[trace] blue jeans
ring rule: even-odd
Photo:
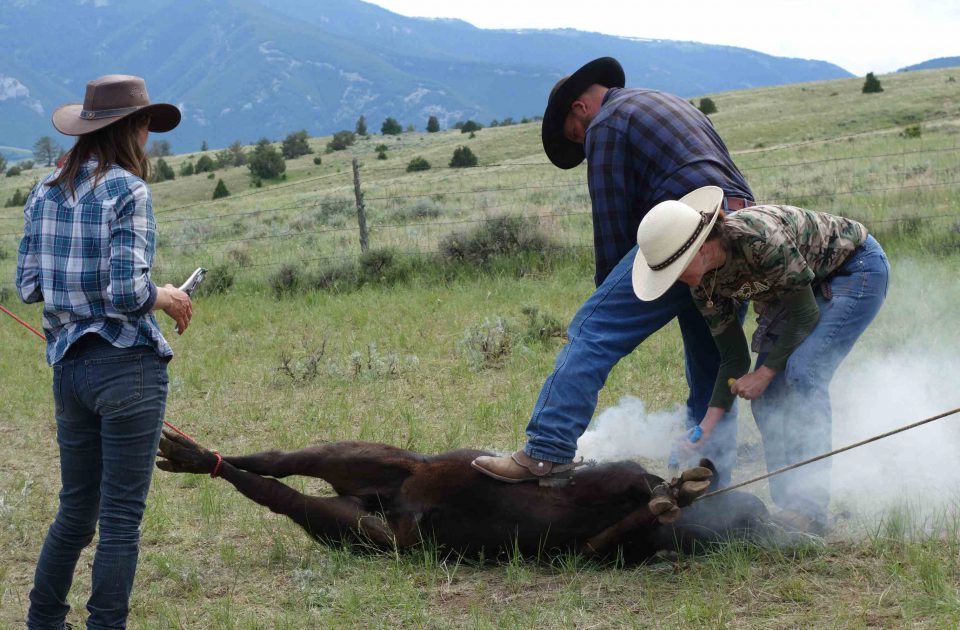
[[[752,402],[752,410],[762,437],[768,472],[830,451],[832,447],[832,419],[829,385],[837,368],[878,312],[886,296],[889,278],[889,264],[881,246],[870,235],[829,281],[833,299],[817,295],[820,317],[816,327],[791,355],[784,371],[776,375],[762,396]],[[775,504],[782,508],[799,511],[815,518],[825,519],[829,502],[831,460],[828,458],[770,478],[770,493]],[[767,354],[760,354],[757,363],[759,367]]]
[[[576,451],[577,441],[586,429],[595,411],[599,393],[614,365],[638,346],[648,337],[676,318],[679,322],[684,348],[686,372],[689,394],[686,402],[688,427],[698,424],[705,415],[716,378],[720,357],[708,327],[693,302],[689,287],[679,281],[657,300],[647,303],[636,298],[632,285],[632,267],[637,250],[635,246],[618,264],[575,315],[568,329],[568,342],[558,355],[555,368],[543,385],[526,430],[528,440],[525,450],[531,457],[551,462],[566,463],[572,461]],[[720,483],[727,485],[736,458],[737,424],[735,407],[718,424],[701,454],[712,459],[718,468]]]
[[[36,569],[27,620],[28,629],[63,628],[68,609],[67,596],[81,550],[91,542],[99,522],[99,540],[93,562],[91,595],[87,603],[87,628],[125,628],[139,548],[139,528],[151,480],[165,407],[168,381],[166,362],[149,347],[115,348],[95,335],[84,335],[54,367],[53,384],[62,481],[58,513],[45,538]]]

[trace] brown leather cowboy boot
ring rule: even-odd
[[[562,464],[534,459],[523,451],[519,450],[511,455],[505,456],[479,456],[471,462],[471,466],[475,469],[486,475],[503,482],[514,483],[537,480],[542,481],[557,477],[566,478],[579,463],[575,462]]]

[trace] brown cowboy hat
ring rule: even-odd
[[[83,104],[70,104],[64,105],[55,110],[52,117],[53,126],[64,135],[77,136],[87,134],[103,128],[138,112],[150,114],[149,132],[165,132],[174,129],[180,122],[181,114],[178,108],[173,105],[165,103],[151,104],[143,78],[129,75],[106,75],[87,83],[85,96]]]
[[[625,86],[625,77],[623,69],[619,62],[611,57],[602,57],[589,62],[572,74],[560,79],[551,91],[543,118],[542,127],[542,141],[545,152],[553,164],[564,169],[574,168],[582,162],[585,156],[583,146],[564,138],[563,131],[566,118],[574,101],[591,85],[599,84],[609,88],[621,88]]]

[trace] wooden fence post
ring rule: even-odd
[[[356,204],[358,220],[360,244],[362,254],[366,254],[369,248],[368,237],[363,196],[360,183],[358,159],[353,157],[352,163]]]

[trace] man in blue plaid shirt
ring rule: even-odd
[[[543,386],[526,430],[528,438],[525,448],[507,457],[478,457],[472,465],[483,473],[506,482],[520,482],[570,473],[578,441],[594,414],[599,392],[613,366],[649,336],[676,318],[683,338],[688,386],[687,424],[691,429],[705,416],[719,365],[719,354],[705,322],[694,305],[688,287],[680,282],[654,302],[641,302],[634,293],[631,274],[636,252],[636,228],[647,211],[661,201],[678,198],[706,184],[720,187],[725,191],[724,209],[734,211],[753,204],[752,192],[708,118],[684,99],[654,90],[625,88],[624,70],[615,59],[604,57],[593,61],[558,82],[551,93],[543,119],[542,138],[545,151],[553,163],[564,170],[578,166],[585,158],[593,215],[597,289],[576,314],[568,329],[569,342],[558,355],[555,368]],[[735,407],[717,426],[701,455],[712,458],[717,467],[721,484],[728,484],[736,453]]]

